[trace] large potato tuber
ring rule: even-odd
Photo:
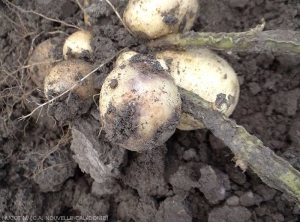
[[[110,140],[130,150],[137,151],[141,151],[148,150],[161,145],[173,134],[179,121],[181,106],[181,99],[173,79],[157,61],[141,55],[137,54],[129,57],[127,61],[123,59],[119,60],[118,64],[105,80],[101,90],[99,103],[101,118],[104,130]]]
[[[202,49],[198,50],[176,51],[169,50],[157,53],[156,58],[165,60],[170,70],[169,70],[177,85],[198,95],[204,99],[214,104],[214,108],[228,116],[232,114],[238,102],[240,89],[238,79],[236,73],[224,59],[211,51],[206,49]],[[180,123],[177,127],[182,130],[191,130],[204,128],[203,124],[197,121],[192,117],[186,113],[182,113]]]

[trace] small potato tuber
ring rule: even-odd
[[[122,64],[118,64],[107,77],[102,86],[99,103],[100,113],[103,128],[109,140],[118,144],[125,148],[134,151],[140,151],[148,150],[161,145],[173,134],[180,119],[181,101],[177,88],[172,77],[165,70],[158,61],[136,53],[125,61],[121,57]]]
[[[41,89],[43,89],[45,76],[46,77],[48,75],[52,67],[54,62],[62,58],[62,54],[56,52],[59,52],[58,47],[61,47],[63,40],[61,37],[53,37],[55,38],[48,39],[39,44],[35,49],[30,57],[28,62],[30,74],[32,81]]]
[[[45,96],[49,99],[64,92],[69,89],[85,76],[91,72],[93,68],[90,64],[84,61],[77,59],[73,59],[71,60],[66,60],[59,63],[51,69],[49,75],[45,77],[44,90]],[[72,91],[73,93],[77,93],[81,99],[87,99],[92,97],[96,92],[93,85],[94,83],[93,79],[93,75],[91,75],[78,84]]]
[[[79,31],[78,31],[69,36],[65,41],[63,48],[63,54],[65,59],[72,58],[78,58],[78,57],[82,52],[87,51],[90,53],[92,53],[92,48],[90,42],[93,36],[92,35],[89,31],[83,30]]]
[[[199,49],[201,50],[177,51],[172,51],[170,50],[157,53],[156,58],[165,60],[169,68],[170,73],[174,79],[176,84],[181,87],[198,95],[208,101],[213,103],[215,109],[223,113],[228,116],[232,114],[238,102],[240,89],[236,73],[226,61],[211,51],[206,49]],[[177,127],[182,130],[192,130],[204,128],[203,124],[197,121],[191,116],[185,113],[182,113],[180,123]]]
[[[130,0],[125,10],[123,15],[123,19],[128,28],[139,37],[154,39],[172,33],[184,32],[190,30],[196,18],[197,13],[199,5],[197,0]]]

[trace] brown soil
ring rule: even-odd
[[[67,97],[68,101],[56,101],[49,109],[45,108],[30,119],[19,122],[18,118],[29,113],[36,105],[44,102],[44,95],[29,78],[29,70],[20,67],[26,66],[33,49],[42,41],[57,36],[64,38],[77,30],[46,19],[31,13],[25,13],[7,6],[0,0],[0,108],[0,221],[5,221],[5,216],[13,221],[25,221],[20,216],[48,216],[108,216],[108,221],[226,221],[230,222],[255,221],[277,222],[282,221],[299,221],[300,209],[288,198],[280,192],[268,187],[249,169],[244,173],[234,166],[233,156],[230,150],[208,130],[200,130],[187,132],[177,130],[164,146],[142,153],[131,152],[109,142],[101,131],[100,116],[95,103],[80,101],[74,93]],[[299,100],[300,66],[300,56],[240,53],[232,55],[220,53],[231,64],[238,74],[241,86],[240,100],[236,109],[231,117],[260,139],[278,155],[287,159],[296,169],[300,170],[299,130],[300,124]],[[199,0],[201,8],[197,21],[193,29],[197,31],[227,32],[248,30],[260,23],[261,18],[266,19],[266,30],[282,29],[300,30],[300,2],[289,0],[227,0],[221,1]],[[94,55],[83,53],[80,58],[92,63],[96,67],[120,50],[127,46],[145,53],[145,47],[138,46],[144,41],[132,37],[122,25],[113,11],[104,1],[93,1],[91,6],[86,10],[91,17]],[[12,0],[11,2],[26,10],[33,10],[51,18],[57,18],[67,23],[83,26],[83,14],[75,1],[67,0]],[[95,72],[95,88],[99,90],[106,76],[112,69],[114,60]],[[127,1],[111,1],[122,15]]]

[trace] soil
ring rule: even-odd
[[[44,107],[40,114],[36,114],[30,118],[19,122],[18,118],[29,113],[38,105],[45,101],[43,94],[30,79],[26,66],[34,48],[44,40],[54,37],[65,38],[77,29],[47,19],[29,12],[22,12],[0,0],[0,93],[1,116],[0,129],[0,221],[25,221],[21,216],[34,216],[46,221],[47,217],[52,217],[53,221],[61,221],[82,215],[89,221],[195,221],[262,222],[299,221],[300,209],[295,203],[280,192],[268,187],[249,169],[244,173],[234,165],[232,152],[208,130],[184,131],[178,130],[165,144],[150,151],[139,153],[126,150],[108,141],[101,129],[100,117],[96,102],[81,103],[73,93],[68,98],[68,102],[57,102],[49,108]],[[300,56],[248,53],[238,53],[229,55],[223,52],[217,52],[231,64],[238,74],[241,87],[240,99],[238,105],[231,118],[260,139],[278,155],[288,160],[296,169],[300,170],[299,129],[300,125],[299,84]],[[300,30],[300,2],[293,0],[225,0],[219,1],[199,0],[201,7],[193,30],[204,32],[222,32],[245,31],[255,27],[263,17],[266,21],[266,30]],[[93,1],[86,10],[89,14],[92,25],[89,29],[93,34],[92,46],[95,52],[91,55],[86,53],[80,57],[97,67],[117,52],[125,47],[145,53],[147,48],[139,46],[144,40],[134,38],[125,29],[111,8],[103,1]],[[74,0],[68,0],[12,0],[11,2],[25,10],[33,10],[49,17],[59,19],[67,23],[83,26],[83,13]],[[107,74],[112,70],[115,60],[112,60],[94,74],[95,82],[94,87],[99,91]],[[112,3],[121,14],[128,2],[113,0]]]

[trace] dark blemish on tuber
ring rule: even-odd
[[[171,77],[165,70],[157,60],[151,58],[153,57],[149,56],[146,56],[139,54],[132,56],[131,59],[129,61],[129,65],[134,68],[134,69],[139,71],[142,75],[141,76],[145,75],[149,76],[154,74],[167,79],[172,79]]]
[[[215,104],[218,109],[221,109],[222,105],[225,104],[226,104],[227,107],[229,107],[229,106],[228,102],[226,98],[226,94],[222,93],[219,93],[216,97]]]
[[[178,23],[178,18],[174,16],[170,15],[165,15],[163,18],[163,22],[169,26],[171,26],[177,23]]]
[[[187,19],[185,15],[182,21],[179,26],[179,31],[181,34],[184,30],[186,26]]]
[[[50,86],[53,86],[51,85],[56,84],[56,81],[51,81],[47,84]]]
[[[221,109],[222,105],[225,104],[226,104],[227,108],[226,111],[230,106],[230,105],[234,104],[235,100],[235,97],[231,95],[228,95],[228,99],[226,98],[226,94],[222,93],[221,93],[217,95],[215,102],[216,107],[219,109]]]
[[[53,45],[56,44],[55,38],[51,38],[53,39],[50,39],[50,43]]]
[[[68,58],[72,58],[73,57],[72,52],[72,50],[69,46],[66,54],[66,55]]]
[[[172,64],[173,58],[169,58],[165,59],[166,64],[169,66]]]
[[[110,101],[107,111],[107,113],[111,114],[109,113],[115,112],[116,108],[113,106],[111,102]]]
[[[188,15],[189,19],[193,18],[195,16],[195,12],[193,12],[192,10],[188,12]]]
[[[80,81],[84,76],[79,72],[77,74],[76,72],[75,81]]]
[[[154,72],[158,72],[165,71],[163,67],[161,66],[160,62],[156,61],[153,61],[152,64],[152,71]]]
[[[136,31],[135,33],[137,37],[141,38],[142,39],[149,39],[149,36],[145,33],[141,31]]]
[[[54,91],[52,90],[48,90],[47,94],[48,98],[53,98],[55,95]]]
[[[110,87],[110,88],[114,89],[118,86],[118,82],[117,79],[112,79],[109,85]]]

